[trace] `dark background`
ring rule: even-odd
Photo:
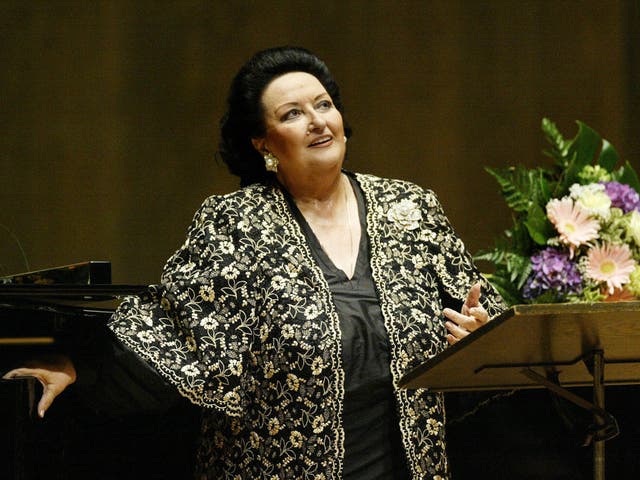
[[[238,184],[215,159],[218,120],[222,114],[228,85],[237,68],[256,50],[282,44],[304,45],[327,61],[341,87],[348,119],[353,127],[347,169],[409,180],[436,190],[453,224],[472,252],[488,247],[509,222],[509,213],[484,166],[541,165],[549,160],[540,153],[545,145],[540,129],[541,118],[550,117],[569,138],[576,133],[575,119],[584,121],[605,136],[636,168],[640,167],[640,3],[636,0],[568,0],[305,1],[1,0],[0,15],[0,275],[90,260],[112,260],[115,283],[156,283],[165,259],[179,246],[195,209],[208,194],[232,191]],[[192,411],[184,415],[110,420],[90,415],[70,396],[50,412],[47,422],[35,424],[32,438],[41,462],[37,468],[56,478],[182,478],[197,423]],[[523,392],[495,400],[478,414],[449,427],[450,454],[459,478],[589,478],[590,450],[577,447],[584,431],[569,429],[546,392]],[[621,423],[622,435],[607,444],[608,478],[638,478],[640,428],[635,413],[640,395],[633,389],[608,391],[608,407]],[[475,405],[477,398],[451,398],[451,416]],[[56,476],[47,471],[57,465]]]
[[[509,223],[509,213],[484,166],[537,165],[547,161],[540,126],[542,116],[552,118],[568,138],[576,133],[575,119],[585,121],[613,143],[623,157],[640,166],[640,8],[638,0],[491,0],[393,1],[359,0],[296,1],[4,0],[0,3],[0,203],[0,222],[19,238],[33,270],[85,260],[112,260],[115,282],[155,283],[166,258],[179,246],[195,209],[208,194],[232,191],[238,184],[213,157],[217,147],[217,128],[232,75],[257,49],[284,44],[306,46],[326,60],[340,85],[354,136],[350,141],[347,169],[414,181],[437,191],[455,228],[473,252],[488,246]],[[0,264],[6,274],[27,269],[14,239],[0,227]]]

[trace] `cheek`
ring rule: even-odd
[[[301,141],[301,135],[297,128],[282,128],[282,129],[273,130],[268,141],[274,150],[287,151],[297,148]]]
[[[339,111],[335,110],[335,114],[334,116],[330,121],[332,126],[332,130],[337,134],[344,135],[344,126],[342,117]]]

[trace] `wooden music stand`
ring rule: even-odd
[[[486,325],[436,356],[407,373],[399,382],[402,388],[426,388],[441,392],[538,388],[547,388],[566,399],[592,412],[594,416],[593,435],[594,480],[604,480],[604,442],[618,434],[617,422],[604,408],[604,387],[608,385],[640,384],[640,301],[604,303],[519,305],[511,307]],[[593,403],[588,402],[565,387],[593,386]]]

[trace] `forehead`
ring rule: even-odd
[[[267,110],[271,110],[281,105],[288,103],[297,103],[309,98],[313,99],[319,95],[327,93],[324,87],[316,77],[306,72],[290,72],[276,78],[269,83],[262,94],[262,101]]]

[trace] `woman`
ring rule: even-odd
[[[167,261],[160,285],[150,287],[146,295],[125,299],[109,324],[123,351],[136,355],[165,381],[143,380],[157,386],[155,400],[166,394],[167,383],[204,410],[198,469],[198,478],[374,479],[447,478],[444,444],[442,396],[422,390],[406,392],[395,387],[403,374],[485,323],[502,308],[499,297],[481,277],[445,217],[434,193],[405,182],[342,171],[349,129],[344,125],[339,90],[324,63],[305,49],[283,47],[257,53],[234,77],[223,121],[220,153],[232,172],[240,177],[242,189],[227,195],[208,198],[196,214],[184,245]],[[46,387],[39,409],[42,415],[54,397],[77,377],[73,363],[65,360],[60,368],[15,369],[8,376],[35,374]],[[94,390],[119,376],[102,365]],[[75,358],[82,381],[82,358]],[[481,284],[487,294],[479,301]]]

